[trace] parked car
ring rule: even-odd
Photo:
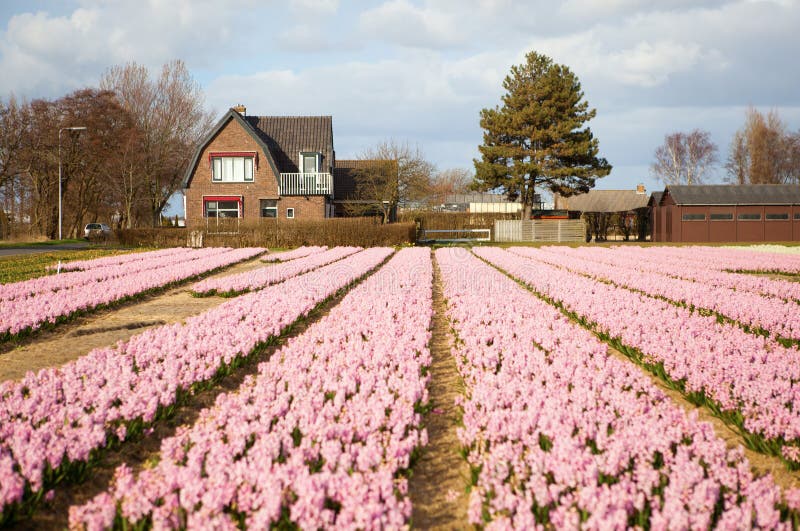
[[[85,227],[84,231],[84,235],[85,239],[98,238],[102,239],[108,237],[111,233],[111,229],[108,225],[101,223],[88,223]]]

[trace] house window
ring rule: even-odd
[[[224,156],[220,157],[212,157],[212,181],[217,182],[252,182],[254,174],[254,157],[250,156],[243,157],[237,156]]]
[[[761,220],[761,214],[759,213],[739,213],[738,216],[738,220],[741,221],[757,221]]]
[[[294,208],[287,208],[286,213],[286,217],[289,219],[293,219],[295,216],[295,212]]]
[[[277,218],[277,200],[261,199],[260,202],[260,216],[264,218]]]
[[[710,213],[710,221],[733,221],[733,213],[729,212],[724,213]]]
[[[705,218],[705,213],[685,213],[683,214],[682,215],[682,221],[705,221],[706,217]]]
[[[781,213],[766,213],[765,215],[765,219],[768,220],[789,220],[789,214],[788,212],[785,212]]]
[[[235,199],[227,200],[215,200],[205,200],[204,205],[205,217],[212,218],[236,218],[240,217],[240,201]]]
[[[301,162],[301,173],[318,173],[319,154],[314,152],[304,152],[300,154]]]
[[[800,212],[795,212],[794,215],[794,220],[796,221],[800,220]]]

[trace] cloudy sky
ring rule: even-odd
[[[438,168],[471,167],[482,137],[478,121],[480,109],[497,105],[503,92],[501,84],[511,65],[521,63],[527,51],[537,50],[570,67],[580,78],[587,101],[598,111],[590,125],[600,142],[601,154],[615,166],[611,175],[598,182],[598,188],[633,188],[640,181],[651,191],[660,185],[648,174],[654,151],[667,133],[701,128],[710,131],[724,160],[733,132],[743,124],[745,108],[776,109],[792,131],[800,128],[800,0],[566,0],[562,1],[462,0],[0,0],[0,97],[57,97],[79,87],[96,84],[108,66],[134,61],[156,68],[170,59],[183,59],[205,90],[208,106],[220,115],[234,104],[245,103],[249,114],[332,114],[337,158],[348,158],[383,139],[407,140],[418,145]]]

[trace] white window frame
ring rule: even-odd
[[[294,219],[295,217],[295,209],[292,207],[288,207],[286,210],[286,218],[289,219]]]
[[[306,151],[299,153],[299,167],[300,173],[319,173],[320,159],[320,152],[314,152]],[[315,161],[315,167],[313,172],[306,172],[304,167],[305,157],[313,154]]]
[[[217,183],[249,183],[254,181],[255,165],[255,155],[251,156],[215,156],[211,158],[211,166],[212,182]],[[241,163],[241,176],[237,176],[237,166]],[[229,173],[230,177],[225,179],[225,173]],[[228,172],[222,169],[228,167]]]
[[[243,212],[242,203],[240,200],[228,199],[223,200],[215,199],[211,200],[203,199],[204,218],[220,218],[234,219],[243,217]],[[219,216],[220,211],[225,212],[233,212],[232,208],[220,209],[219,206],[219,202],[231,203],[235,202],[237,206],[236,210],[237,216]],[[210,203],[214,205],[213,211],[215,212],[215,216],[209,216],[209,207]]]

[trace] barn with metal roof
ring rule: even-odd
[[[800,241],[800,185],[754,184],[745,185],[668,185],[657,202],[651,198],[652,213],[651,234],[653,242],[715,242]]]

